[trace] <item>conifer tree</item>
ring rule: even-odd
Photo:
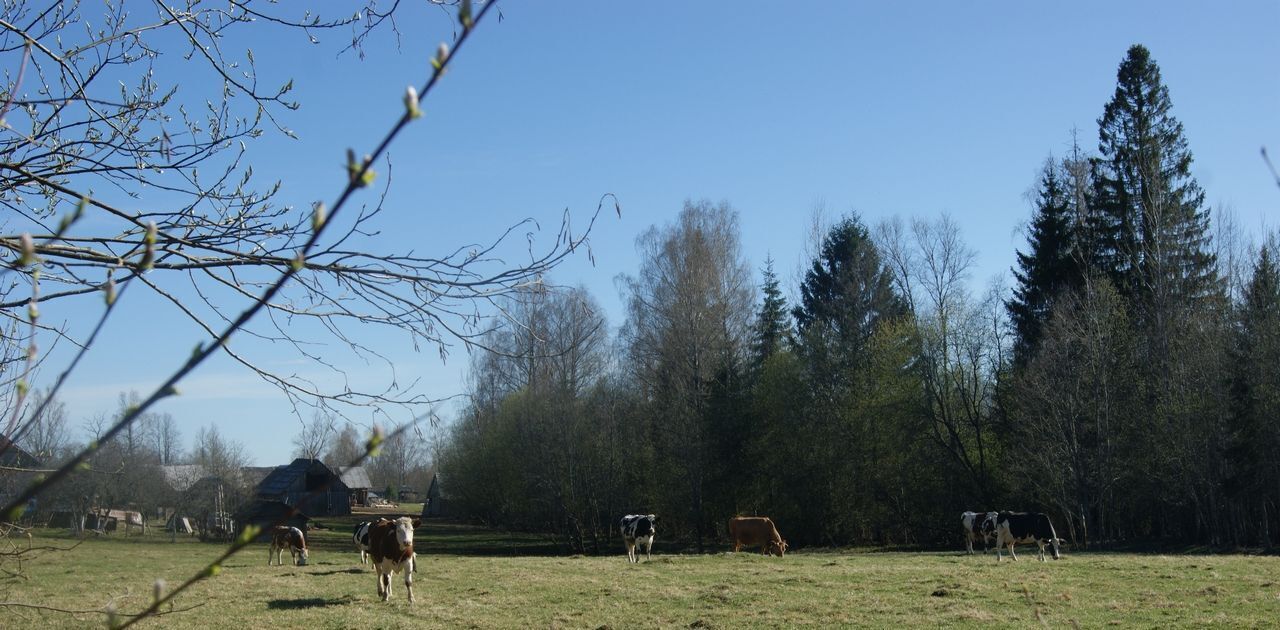
[[[771,356],[781,350],[791,333],[791,328],[786,307],[786,301],[780,289],[772,257],[767,257],[765,263],[762,288],[763,300],[757,313],[753,334],[753,366],[757,369]]]
[[[803,336],[815,325],[821,326],[825,336],[842,347],[844,354],[855,353],[864,346],[882,319],[905,314],[906,305],[893,289],[893,280],[866,228],[857,217],[848,217],[833,227],[824,239],[821,250],[806,274],[801,287],[801,304],[792,310],[799,331]]]
[[[1029,252],[1017,252],[1018,268],[1013,270],[1017,285],[1012,299],[1005,304],[1015,331],[1014,358],[1017,364],[1024,365],[1033,354],[1052,311],[1052,307],[1063,290],[1079,285],[1081,276],[1080,258],[1076,254],[1074,226],[1070,193],[1054,161],[1050,159],[1045,163],[1039,181],[1035,212],[1028,234]]]
[[[1192,157],[1180,123],[1172,114],[1172,102],[1157,65],[1143,45],[1133,45],[1118,68],[1116,89],[1099,120],[1099,157],[1094,160],[1095,205],[1094,228],[1103,271],[1109,273],[1124,296],[1137,301],[1140,317],[1151,316],[1145,311],[1182,300],[1208,296],[1215,291],[1214,260],[1208,248],[1208,211],[1204,204],[1204,193],[1190,172]]]

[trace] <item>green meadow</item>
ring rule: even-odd
[[[334,520],[310,534],[311,563],[307,566],[267,566],[267,544],[256,545],[229,560],[217,575],[199,583],[176,599],[175,609],[196,608],[145,621],[141,626],[171,628],[495,628],[538,627],[564,628],[921,627],[1274,627],[1280,619],[1280,557],[1235,555],[1157,555],[1066,551],[1061,561],[1039,562],[1032,548],[1024,548],[1018,562],[958,552],[800,551],[778,558],[720,552],[700,555],[668,552],[660,544],[652,560],[627,564],[620,540],[615,553],[597,557],[557,555],[554,547],[535,537],[509,535],[464,525],[428,521],[416,534],[419,559],[414,605],[407,602],[402,576],[395,577],[391,602],[379,602],[373,568],[361,565],[349,541],[349,521]],[[119,534],[88,539],[69,551],[48,552],[24,568],[24,577],[0,581],[3,601],[79,611],[98,611],[110,604],[123,613],[140,610],[150,603],[157,578],[169,589],[195,573],[219,551],[218,545],[155,532],[127,538]],[[10,606],[0,613],[4,628],[105,626],[104,614]],[[60,532],[38,529],[33,543],[69,546],[75,542]]]

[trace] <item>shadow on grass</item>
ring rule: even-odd
[[[333,606],[343,606],[351,603],[355,600],[349,596],[337,598],[310,598],[288,599],[277,599],[268,601],[267,608],[271,610],[291,610],[328,607]]]
[[[326,576],[338,574],[358,574],[365,573],[365,570],[358,568],[350,568],[348,569],[339,569],[327,571],[314,572],[308,573],[308,575],[317,576]]]

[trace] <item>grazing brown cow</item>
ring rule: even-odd
[[[308,559],[308,552],[303,532],[296,527],[284,526],[277,526],[273,528],[271,544],[269,550],[268,563],[270,567],[273,556],[278,566],[282,564],[282,551],[287,548],[291,554],[292,562],[298,566],[306,566]]]
[[[381,520],[371,524],[368,530],[369,552],[378,576],[378,593],[383,601],[387,601],[391,594],[391,579],[393,574],[401,571],[404,575],[404,581],[410,604],[414,601],[412,586],[412,575],[415,563],[415,553],[413,547],[413,528],[421,523],[406,516],[391,520]]]
[[[767,517],[735,517],[729,520],[729,532],[734,544],[734,551],[738,552],[744,546],[760,545],[762,554],[767,555],[776,554],[779,558],[783,556],[788,545],[781,537],[771,519]]]

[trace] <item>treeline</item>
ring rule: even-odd
[[[1043,165],[1025,251],[1019,252],[1013,289],[974,294],[968,283],[975,256],[950,218],[892,220],[870,227],[853,215],[828,226],[803,273],[795,303],[789,306],[770,260],[759,288],[740,248],[737,215],[727,204],[688,203],[673,224],[649,229],[637,241],[643,259],[637,274],[620,278],[628,312],[617,336],[611,338],[599,307],[585,290],[531,290],[505,306],[510,322],[488,334],[471,370],[471,403],[454,427],[439,464],[451,509],[503,527],[551,532],[577,551],[596,552],[611,544],[617,517],[629,512],[658,512],[667,537],[683,537],[699,548],[724,537],[724,521],[735,514],[768,514],[794,545],[954,544],[961,510],[1025,509],[1049,512],[1062,534],[1081,544],[1138,539],[1270,547],[1280,541],[1280,289],[1276,238],[1251,248],[1221,219],[1212,224],[1202,191],[1190,173],[1191,154],[1157,67],[1144,47],[1133,46],[1119,67],[1116,91],[1102,112],[1096,153],[1079,148]]]

